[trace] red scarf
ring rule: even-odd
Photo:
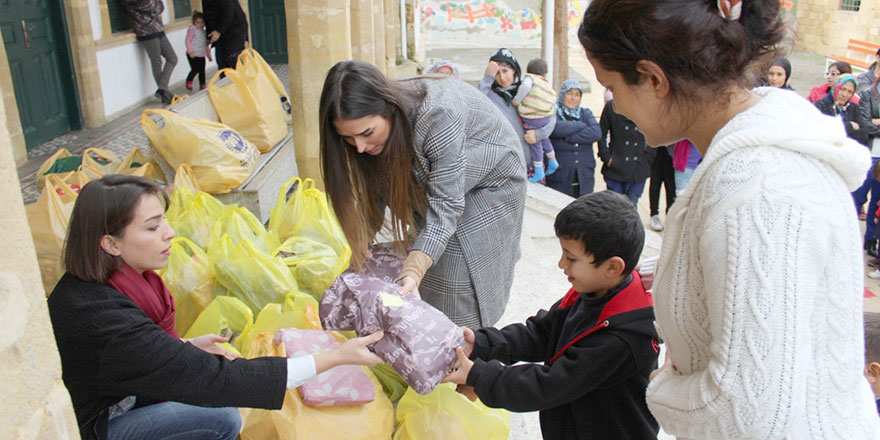
[[[175,321],[175,310],[174,299],[158,274],[151,270],[145,271],[142,275],[128,265],[123,263],[122,267],[108,279],[107,284],[128,297],[157,325],[163,329],[166,333],[175,338],[180,338],[174,327]]]

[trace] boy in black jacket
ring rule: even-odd
[[[512,324],[501,329],[487,328],[472,331],[464,326],[465,348],[458,348],[459,366],[443,380],[460,384],[459,389],[466,394],[473,392],[488,406],[522,412],[539,410],[543,439],[655,439],[659,426],[645,404],[645,394],[650,372],[656,368],[659,349],[650,294],[644,290],[635,268],[643,247],[645,234],[639,215],[628,199],[609,190],[580,197],[562,210],[556,218],[555,229],[563,251],[559,264],[573,286],[549,311],[542,310],[522,324]],[[521,361],[533,363],[512,365]]]

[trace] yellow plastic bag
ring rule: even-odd
[[[173,96],[169,105],[170,106],[172,107],[180,103],[184,100],[190,97],[187,93],[183,95],[175,95]]]
[[[351,250],[340,225],[332,209],[328,203],[325,193],[314,187],[314,183],[311,179],[307,179],[303,182],[302,207],[302,212],[294,213],[296,222],[291,235],[305,237],[328,245],[334,249],[338,257],[334,271],[338,274],[345,270],[350,264]]]
[[[276,231],[281,241],[285,241],[291,236],[296,225],[298,215],[302,214],[302,197],[303,183],[301,178],[294,176],[282,185],[276,203],[270,213],[270,217],[267,229]],[[287,193],[293,191],[288,199]]]
[[[179,335],[184,335],[199,315],[205,310],[215,297],[215,278],[213,266],[205,252],[196,244],[184,237],[175,237],[172,241],[168,263],[159,273],[175,300],[175,328]]]
[[[193,193],[185,189],[177,189],[172,195],[168,212],[166,214],[166,220],[178,236],[186,237],[202,248],[208,250],[211,237],[211,232],[218,219],[230,209],[237,207],[237,205],[225,205],[206,192]]]
[[[273,335],[280,329],[290,328],[320,330],[321,328],[317,301],[310,296],[299,292],[295,292],[287,295],[283,304],[271,303],[266,305],[260,312],[250,330],[240,336],[240,346],[242,352],[248,352],[256,336],[262,333],[268,333]]]
[[[181,188],[185,188],[195,193],[202,191],[201,187],[199,185],[195,175],[192,169],[189,165],[184,163],[178,167],[175,173],[173,184],[173,188],[176,190]]]
[[[279,241],[276,233],[267,231],[263,225],[251,211],[244,207],[236,207],[224,213],[215,223],[211,232],[211,238],[208,246],[217,241],[225,234],[230,236],[236,245],[241,241],[246,239],[249,240],[261,250],[268,253],[279,247]]]
[[[67,149],[61,148],[54,153],[41,164],[36,173],[36,184],[39,191],[42,191],[45,185],[45,179],[48,174],[59,174],[65,176],[76,171],[81,164],[82,156],[72,156]]]
[[[305,406],[297,390],[286,390],[282,409],[273,411],[260,409],[240,408],[242,427],[240,434],[241,440],[263,440],[268,439],[291,440],[365,440],[390,439],[394,428],[393,405],[381,391],[381,386],[370,371],[364,367],[364,371],[371,380],[375,388],[375,401],[363,405],[345,406]],[[262,350],[271,353],[272,349],[267,347]],[[260,349],[256,349],[254,353],[261,353]],[[277,354],[278,347],[273,347]],[[258,345],[266,346],[264,342]]]
[[[184,163],[189,164],[200,186],[204,191],[214,194],[226,193],[238,187],[248,179],[254,170],[260,154],[256,147],[227,125],[202,119],[189,119],[166,110],[158,109],[148,109],[143,112],[141,119],[142,128],[156,149],[174,169]]]
[[[47,295],[53,290],[64,271],[62,258],[63,248],[70,216],[78,193],[55,174],[48,174],[46,178],[46,184],[37,201],[25,207],[27,217],[36,251],[44,288]]]
[[[199,316],[186,332],[184,338],[192,338],[208,334],[224,335],[229,334],[240,334],[250,329],[253,324],[253,314],[249,307],[237,298],[226,296],[217,296]]]
[[[279,303],[284,300],[287,293],[298,291],[296,280],[282,261],[261,250],[249,240],[242,240],[238,245],[234,245],[232,238],[228,235],[224,235],[216,242],[212,242],[208,249],[209,256],[214,264],[217,281],[227,289],[229,295],[240,299],[255,312],[262,310],[269,303]]]
[[[472,402],[466,397],[455,391],[455,384],[444,383],[439,385],[434,391],[425,395],[419,395],[412,389],[408,389],[402,399],[398,402],[396,416],[396,430],[393,440],[444,440],[448,439],[467,440],[507,440],[510,432],[510,422],[509,411],[489,408],[479,401]]]
[[[221,122],[233,128],[262,152],[268,152],[287,135],[288,129],[285,113],[278,104],[278,98],[267,78],[262,75],[245,77],[244,73],[231,69],[222,69],[213,76],[208,85],[209,96]],[[223,74],[231,82],[221,87],[216,83]],[[266,94],[275,102],[270,104],[264,103]]]
[[[297,236],[292,236],[272,253],[282,259],[294,275],[301,290],[311,295],[319,301],[322,297],[325,290],[330,287],[342,270],[338,270],[338,257],[335,251],[329,245],[317,242],[309,238]]]
[[[286,88],[272,69],[270,65],[266,62],[258,52],[252,48],[247,48],[242,51],[237,60],[236,65],[236,70],[244,75],[248,79],[249,84],[253,82],[253,78],[259,76],[265,78],[265,82],[259,83],[270,85],[274,94],[267,91],[264,87],[260,87],[259,91],[256,95],[261,105],[269,107],[278,106],[283,110],[286,120],[290,120],[291,111],[290,100]]]
[[[402,378],[392,367],[387,364],[380,364],[370,368],[380,383],[386,396],[393,402],[397,402],[405,393],[409,387],[407,383]]]
[[[115,172],[117,174],[131,175],[144,177],[156,181],[164,183],[165,179],[158,164],[154,160],[147,158],[139,148],[135,147],[129,153],[122,161],[117,168]]]
[[[83,151],[82,160],[82,166],[88,166],[102,175],[112,174],[116,172],[120,165],[120,161],[116,155],[116,154],[108,150],[96,148],[88,148]]]

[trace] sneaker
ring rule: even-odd
[[[203,90],[206,89],[207,86],[205,84],[201,84],[199,90]]]
[[[659,215],[653,215],[650,220],[649,225],[651,229],[658,232],[662,231],[664,227]]]
[[[193,89],[193,85],[192,81],[187,81],[186,84],[186,88],[188,91],[192,91]]]
[[[880,279],[880,269],[876,269],[866,275],[868,276],[866,277],[873,279]]]

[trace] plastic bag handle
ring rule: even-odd
[[[172,242],[172,246],[178,245],[188,251],[188,255],[204,255],[205,251],[197,244],[187,238],[182,236],[179,236],[174,238]]]
[[[44,191],[49,191],[49,197],[58,198],[63,198],[61,200],[76,199],[77,193],[65,182],[56,174],[48,174],[46,178]],[[59,189],[63,192],[59,194],[58,189]]]
[[[281,188],[276,204],[277,205],[282,205],[288,201],[287,194],[289,190],[293,183],[298,182],[297,192],[303,189],[302,183],[302,179],[298,176],[294,176],[284,183]]]

